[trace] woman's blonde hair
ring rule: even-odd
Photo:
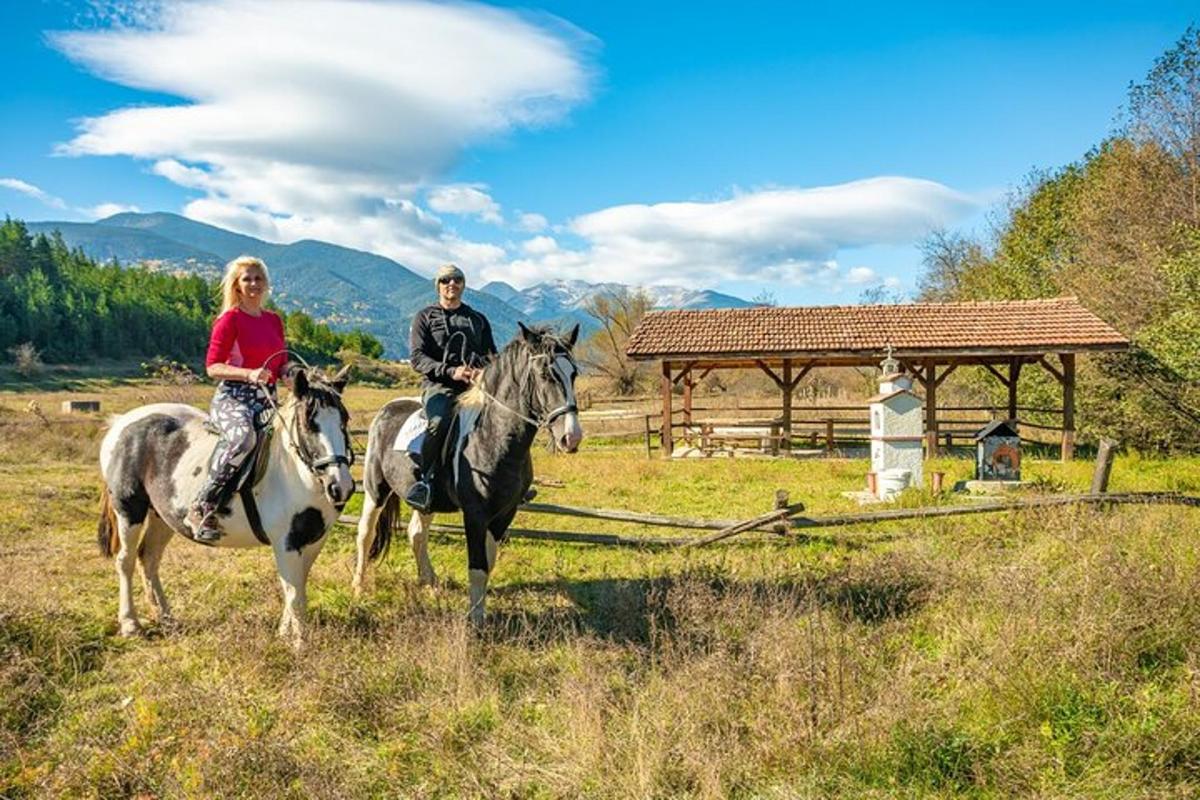
[[[222,303],[221,314],[239,305],[241,298],[241,293],[238,281],[242,273],[250,267],[258,267],[262,272],[266,286],[264,293],[264,300],[270,289],[270,279],[266,264],[259,258],[244,255],[236,258],[227,264],[220,286],[221,290]]]

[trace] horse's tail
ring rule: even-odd
[[[390,492],[381,507],[375,526],[375,535],[368,558],[375,561],[385,558],[391,543],[393,531],[398,528],[400,520],[400,501],[398,495],[394,492]]]
[[[107,485],[102,485],[97,528],[97,542],[101,556],[107,558],[113,557],[120,547],[116,514],[112,504],[111,493]]]

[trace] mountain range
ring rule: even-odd
[[[386,257],[321,241],[303,240],[288,244],[276,244],[168,213],[139,213],[125,212],[91,223],[47,221],[27,223],[31,233],[60,232],[67,245],[101,261],[117,260],[123,264],[143,264],[154,269],[191,272],[218,278],[226,262],[242,254],[258,255],[270,266],[273,298],[283,310],[301,310],[337,329],[361,328],[381,340],[388,358],[407,356],[409,327],[414,314],[437,298],[431,280]],[[503,282],[491,282],[478,289],[468,288],[464,301],[488,316],[500,345],[516,333],[517,322],[563,325],[579,322],[587,332],[596,328],[598,323],[583,310],[588,299],[596,294],[628,288],[621,284],[550,280],[519,290]],[[707,290],[692,290],[679,287],[646,287],[658,308],[714,308],[750,306],[749,301]]]

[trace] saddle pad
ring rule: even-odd
[[[423,408],[408,416],[397,435],[392,447],[395,451],[407,451],[415,456],[420,456],[426,429],[426,418]],[[456,429],[457,436],[452,445],[452,450],[446,453],[453,465],[455,486],[458,482],[458,474],[459,456],[466,444],[467,439],[477,423],[482,409],[478,407],[459,407],[456,411],[458,422]]]
[[[412,454],[420,455],[426,429],[426,419],[423,409],[410,415],[405,421],[395,439],[392,449],[400,451],[407,451]]]

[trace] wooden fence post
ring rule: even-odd
[[[1091,485],[1091,494],[1097,494],[1106,493],[1116,449],[1118,442],[1105,438],[1100,442],[1097,454],[1097,458]]]
[[[830,452],[834,450],[834,419],[825,419],[825,428],[826,450]]]

